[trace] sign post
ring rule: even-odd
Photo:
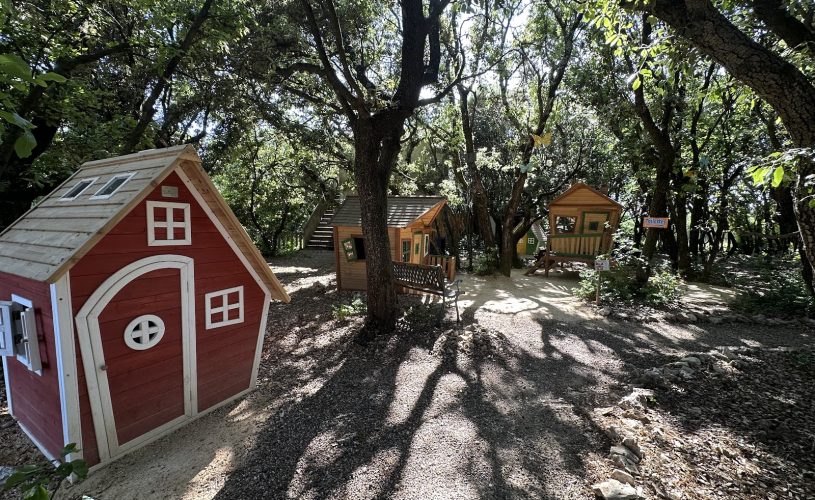
[[[601,277],[603,271],[610,271],[610,259],[595,259],[595,269],[597,272],[596,302],[596,305],[599,305],[600,301]]]

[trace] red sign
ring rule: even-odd
[[[643,220],[643,228],[667,228],[669,223],[669,217],[649,217],[645,216]]]

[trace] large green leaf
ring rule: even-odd
[[[36,144],[36,139],[30,130],[26,130],[15,142],[14,146],[15,152],[20,158],[25,158],[31,155]]]
[[[783,166],[779,166],[775,168],[773,173],[772,186],[776,187],[780,186],[783,181],[784,177],[784,170]]]
[[[0,71],[17,78],[27,81],[32,81],[32,71],[28,64],[19,56],[15,54],[0,54]]]

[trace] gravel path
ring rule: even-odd
[[[588,465],[607,453],[609,441],[590,416],[591,410],[623,395],[631,370],[659,365],[672,356],[722,345],[775,346],[812,342],[812,333],[796,327],[684,325],[623,323],[605,320],[570,297],[568,279],[530,277],[466,278],[462,325],[437,328],[425,308],[415,307],[401,324],[399,334],[364,347],[353,341],[360,319],[340,322],[333,318],[331,306],[352,301],[352,294],[335,292],[332,255],[316,253],[274,262],[273,269],[291,292],[292,304],[273,304],[261,368],[259,389],[243,400],[204,417],[177,432],[114,463],[68,491],[70,499],[84,493],[103,499],[158,498],[590,498]],[[404,297],[405,306],[416,305],[417,298]]]

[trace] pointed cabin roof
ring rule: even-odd
[[[183,145],[161,149],[154,149],[108,159],[86,162],[70,177],[0,234],[0,270],[34,280],[54,283],[100,241],[133,208],[173,171],[179,169],[188,177],[209,209],[236,245],[273,298],[287,302],[289,297],[244,229],[201,166],[201,161],[192,145]],[[105,194],[103,187],[116,177],[127,179],[111,193]]]
[[[387,198],[387,227],[405,228],[420,224],[424,226],[429,225],[447,203],[446,197],[434,196],[392,196]],[[362,225],[360,204],[358,196],[349,196],[339,207],[331,220],[329,225],[336,226],[357,227]]]
[[[622,209],[622,205],[600,191],[582,182],[577,182],[564,192],[549,203],[549,206],[567,205],[580,206],[592,206],[607,205]],[[579,191],[584,191],[585,195],[581,196],[579,200],[573,199]]]

